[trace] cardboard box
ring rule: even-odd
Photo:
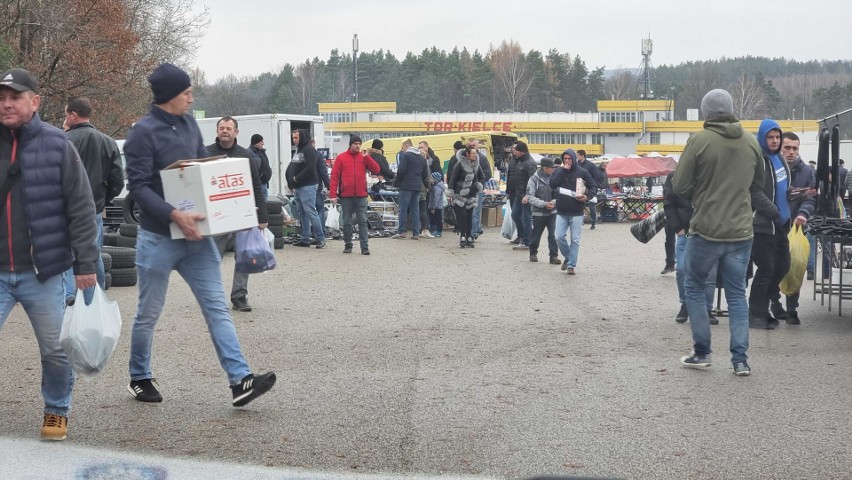
[[[225,158],[220,156],[194,160],[187,160],[176,162],[160,171],[163,187],[165,201],[180,211],[201,213],[206,217],[196,224],[202,235],[206,236],[222,234],[258,226],[249,162],[248,158]],[[172,239],[184,238],[183,232],[173,222],[170,226]]]
[[[496,207],[497,213],[497,222],[495,226],[502,227],[504,220],[505,205],[501,205],[501,206]]]
[[[481,223],[487,227],[493,227],[498,225],[497,220],[497,207],[484,207],[482,213]]]

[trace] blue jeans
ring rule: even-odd
[[[407,231],[406,224],[408,215],[411,215],[413,226],[413,236],[419,236],[421,231],[419,204],[419,196],[420,192],[415,190],[399,190],[399,222],[398,233],[403,234]]]
[[[732,356],[732,364],[746,361],[749,342],[748,305],[745,294],[746,272],[751,253],[752,239],[736,242],[713,242],[696,235],[690,235],[684,258],[684,282],[685,296],[696,355],[703,356],[711,353],[711,334],[708,313],[706,306],[706,293],[707,279],[716,264],[722,277],[728,308],[730,332],[730,349]]]
[[[567,267],[576,268],[577,264],[580,242],[581,232],[584,219],[583,215],[571,216],[557,214],[555,229],[555,233],[556,241],[560,251],[567,261]],[[570,244],[565,236],[570,226],[571,239]]]
[[[677,236],[675,250],[676,272],[676,280],[678,291],[679,300],[681,304],[686,304],[684,285],[685,276],[683,263],[685,254],[689,241],[689,237],[685,235],[683,236]],[[714,264],[707,278],[705,293],[708,311],[713,308],[714,298],[714,292],[716,287],[717,271],[716,264]]]
[[[105,269],[102,257],[100,253],[103,245],[103,219],[101,215],[97,213],[96,218],[96,222],[98,230],[97,238],[98,254],[96,262],[96,275],[99,286],[105,290]],[[76,286],[73,271],[73,267],[62,273],[61,277],[65,292],[65,297],[76,297]],[[93,296],[94,288],[89,288],[84,291],[84,299],[87,304],[91,303]]]
[[[360,248],[363,250],[368,249],[368,242],[369,238],[367,212],[368,202],[366,197],[340,197],[339,201],[342,208],[341,219],[341,223],[344,242],[344,246],[348,247],[352,247],[352,236],[353,230],[352,219],[354,213],[358,226]]]
[[[317,189],[316,185],[309,185],[295,189],[295,194],[298,199],[300,206],[301,242],[306,243],[310,242],[312,231],[319,242],[325,241],[324,230],[321,219],[316,208],[316,199]]]
[[[529,245],[530,236],[532,229],[532,216],[531,207],[529,204],[523,205],[522,200],[525,195],[521,194],[516,194],[512,201],[511,212],[512,219],[517,229],[517,236],[521,239],[520,244]]]
[[[269,194],[269,189],[267,185],[266,184],[262,184],[262,188],[263,196],[264,201],[268,200]]]
[[[68,417],[75,378],[67,356],[60,344],[60,336],[65,306],[61,274],[50,277],[43,283],[38,280],[33,269],[23,272],[0,272],[0,329],[17,302],[21,304],[31,322],[39,348],[42,374],[41,390],[45,405],[44,412]]]
[[[472,236],[477,237],[483,233],[483,230],[481,222],[481,216],[485,197],[484,193],[481,192],[477,194],[477,203],[472,213]]]
[[[317,188],[316,197],[316,209],[320,218],[323,229],[327,219],[327,211],[325,208],[325,195],[320,188]]]
[[[187,283],[200,306],[221,366],[227,374],[230,385],[236,384],[252,372],[242,354],[234,324],[228,309],[221,274],[221,258],[212,237],[206,237],[199,241],[175,240],[140,228],[138,233],[136,265],[138,273],[139,300],[131,334],[131,347],[129,369],[131,381],[153,378],[150,364],[154,331],[165,302],[171,270],[176,270]]]

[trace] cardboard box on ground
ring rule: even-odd
[[[257,225],[256,209],[249,160],[245,158],[227,158],[220,156],[200,159],[178,161],[160,171],[163,187],[165,201],[180,211],[201,213],[206,218],[196,224],[203,236],[217,235],[246,229]],[[172,239],[184,238],[183,232],[173,222],[170,226]]]

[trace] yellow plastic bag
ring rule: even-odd
[[[799,292],[803,282],[803,277],[807,268],[810,246],[801,226],[795,224],[788,234],[791,256],[790,269],[780,283],[780,289],[783,294],[788,295]]]

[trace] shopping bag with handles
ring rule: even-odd
[[[67,355],[71,366],[80,378],[91,379],[101,374],[117,345],[122,323],[119,307],[115,301],[108,300],[100,286],[96,284],[90,305],[85,304],[83,289],[78,289],[74,305],[66,307],[60,335],[60,344]]]

